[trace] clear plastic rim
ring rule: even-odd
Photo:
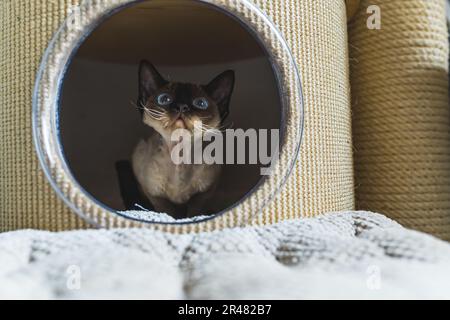
[[[268,17],[249,0],[234,1],[230,0],[191,0],[209,5],[236,19],[253,34],[265,49],[269,56],[277,81],[283,108],[282,113],[284,138],[281,144],[279,161],[275,165],[271,175],[248,192],[244,198],[225,210],[204,219],[192,222],[153,222],[134,219],[123,215],[99,202],[83,189],[72,175],[63,155],[58,135],[58,118],[59,94],[66,70],[72,56],[83,41],[102,21],[117,12],[132,5],[151,0],[89,0],[78,8],[77,12],[68,17],[52,39],[43,56],[37,75],[33,97],[32,116],[33,138],[39,161],[46,177],[57,194],[75,213],[95,227],[118,227],[122,226],[145,227],[155,226],[160,229],[169,229],[176,232],[204,229],[213,229],[231,226],[238,226],[248,223],[279,193],[290,174],[297,160],[302,138],[304,113],[301,80],[294,58],[284,38]],[[187,229],[186,225],[195,226]]]

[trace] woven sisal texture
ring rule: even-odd
[[[256,2],[269,16],[281,31],[289,45],[296,60],[302,80],[305,113],[303,138],[299,160],[283,191],[275,202],[271,202],[260,217],[266,223],[271,223],[280,219],[307,216],[314,216],[329,211],[345,210],[354,207],[354,192],[350,104],[346,17],[346,7],[344,1],[328,0],[275,0],[271,1],[257,0]]]
[[[59,26],[65,17],[69,5],[78,2],[67,0],[50,1],[38,0],[1,0],[0,5],[0,115],[1,122],[0,129],[1,142],[0,147],[0,231],[27,228],[59,230],[85,227],[84,222],[69,210],[57,197],[44,176],[37,159],[34,149],[31,128],[31,114],[32,94],[37,69],[43,53],[54,32]]]
[[[305,108],[305,129],[300,158],[280,196],[266,207],[263,214],[257,216],[256,223],[266,224],[289,218],[315,215],[330,211],[354,209],[354,202],[350,110],[346,17],[346,8],[343,0],[276,0],[272,1],[254,0],[279,27],[290,46],[299,68],[303,83]],[[71,213],[57,197],[45,179],[36,158],[31,133],[31,99],[37,67],[52,35],[67,14],[68,6],[78,1],[60,0],[56,1],[32,0],[3,0],[0,4],[0,71],[2,87],[0,93],[1,140],[0,149],[0,231],[27,228],[58,230],[82,228],[87,227],[75,214]],[[202,231],[216,228],[217,222],[203,224]],[[233,221],[221,221],[227,218],[221,218],[220,225],[233,225]],[[252,210],[251,206],[244,210]]]
[[[448,44],[444,0],[372,0],[361,2],[361,7],[349,28],[351,56],[351,76],[353,103],[353,121],[355,156],[356,199],[358,208],[372,210],[383,213],[406,226],[433,234],[444,239],[450,240],[450,111],[448,103]],[[366,8],[373,3],[381,8],[381,30],[369,30],[366,26]]]

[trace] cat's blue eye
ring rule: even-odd
[[[209,104],[207,99],[203,97],[198,97],[193,100],[193,104],[196,108],[204,110],[208,108]]]
[[[166,106],[172,103],[173,101],[173,99],[171,95],[167,93],[163,93],[159,95],[158,95],[156,99],[157,104],[161,106]]]

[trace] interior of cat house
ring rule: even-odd
[[[86,36],[72,55],[61,85],[58,110],[59,137],[67,166],[82,189],[94,199],[107,208],[135,218],[143,219],[155,209],[146,196],[133,168],[133,155],[138,144],[149,139],[155,134],[155,129],[144,122],[140,96],[146,70],[155,70],[167,84],[179,83],[192,84],[204,88],[225,71],[230,70],[234,75],[232,92],[229,98],[227,117],[215,127],[223,133],[228,129],[274,129],[283,130],[283,103],[276,72],[270,55],[256,34],[242,22],[221,9],[196,1],[144,1],[119,10],[102,21]],[[225,163],[220,166],[220,175],[213,177],[215,188],[206,201],[208,208],[198,210],[193,216],[217,214],[239,203],[264,179],[260,163],[252,164],[248,162],[244,164]],[[194,181],[188,177],[178,183],[184,188]],[[170,212],[162,212],[167,214],[167,219],[183,218],[183,214],[175,215]],[[194,96],[188,89],[174,89],[174,95],[181,95],[181,91]],[[162,165],[153,170],[162,171],[168,169]],[[148,185],[155,186],[158,181],[149,181]],[[174,96],[163,99],[178,99]]]

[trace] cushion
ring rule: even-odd
[[[450,298],[450,244],[428,235],[403,228],[397,223],[376,213],[347,211],[332,213],[313,218],[288,220],[268,226],[234,228],[206,233],[178,235],[145,229],[122,229],[71,231],[56,233],[32,230],[17,231],[0,234],[0,298],[47,299],[127,298],[172,299],[306,299],[316,298],[351,299],[413,299]]]

